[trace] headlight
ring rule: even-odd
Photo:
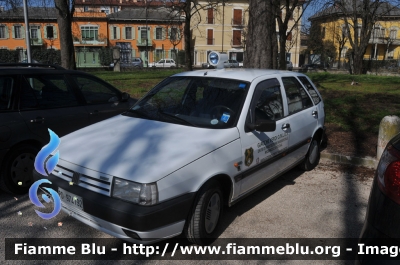
[[[155,205],[158,201],[158,193],[157,184],[155,183],[146,184],[142,184],[114,177],[113,184],[112,193],[112,197],[118,198],[127,201],[135,203],[142,205]]]

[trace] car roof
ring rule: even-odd
[[[2,73],[13,74],[33,74],[37,73],[60,74],[77,74],[77,73],[81,74],[90,75],[88,73],[76,70],[69,70],[62,67],[58,65],[40,64],[32,63],[0,63],[0,74]]]
[[[294,72],[290,71],[277,70],[265,69],[253,69],[247,68],[233,69],[231,68],[227,69],[215,69],[199,70],[179,73],[172,76],[189,76],[196,77],[194,76],[203,77],[215,77],[222,78],[239,80],[246,81],[250,82],[259,77],[264,76],[284,75],[299,76],[304,76],[304,74]]]

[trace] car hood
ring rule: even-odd
[[[239,138],[238,128],[222,129],[206,129],[131,117],[119,115],[114,117],[84,128],[62,137],[59,149],[60,159],[89,169],[141,183],[150,183],[158,180],[199,158],[226,144]]]

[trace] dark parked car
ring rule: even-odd
[[[399,224],[400,220],[400,134],[397,134],[387,145],[380,159],[375,175],[369,199],[367,214],[360,238],[360,243],[370,246],[377,246],[377,248],[383,250],[384,246],[397,246],[397,251],[400,244],[400,228]],[[389,261],[391,255],[358,255],[358,261],[362,264],[399,264],[399,259]],[[381,259],[381,261],[375,260],[367,260],[370,259]]]
[[[21,194],[27,192],[32,183],[33,162],[38,151],[49,142],[49,128],[60,137],[89,125],[119,114],[127,110],[134,104],[135,100],[130,98],[129,94],[124,93],[102,80],[92,75],[78,71],[67,70],[59,66],[53,65],[21,63],[17,64],[0,64],[0,188],[8,192]]]
[[[131,62],[120,62],[120,66],[123,67],[131,67],[138,68],[142,69],[143,67],[143,60],[139,57],[135,57],[131,59]],[[112,63],[111,62],[110,67],[114,67],[114,63]]]

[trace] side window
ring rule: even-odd
[[[255,122],[262,120],[279,120],[284,116],[282,98],[280,84],[277,79],[270,79],[261,82],[258,84],[255,90],[252,103],[250,109],[253,114]]]
[[[298,78],[304,86],[305,86],[313,100],[315,105],[317,105],[321,100],[321,99],[315,89],[311,83],[307,78],[303,76],[299,76]]]
[[[7,77],[0,77],[0,111],[2,110],[6,110],[11,109],[11,97],[13,85],[14,81],[13,78]]]
[[[89,77],[85,76],[81,76],[75,75],[74,78],[87,103],[90,104],[102,104],[111,102],[115,102],[119,100],[119,93],[110,87],[96,79]]]
[[[313,104],[310,98],[304,89],[299,82],[295,77],[283,77],[282,79],[286,93],[288,104],[289,115],[295,113],[313,106]]]
[[[72,90],[69,86],[65,80],[63,75],[44,75],[40,76],[34,75],[36,76],[26,76],[22,82],[20,102],[20,109],[22,110],[32,108],[53,108],[74,106],[78,105],[77,100]]]

